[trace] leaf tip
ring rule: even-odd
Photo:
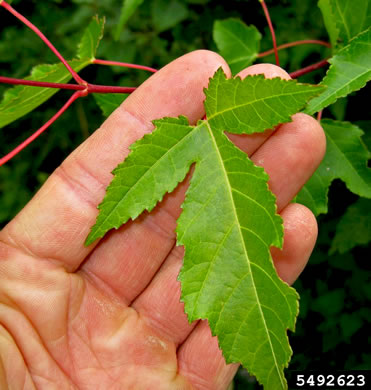
[[[89,234],[86,239],[84,243],[84,246],[87,247],[91,245],[91,244],[95,242],[98,237],[96,235],[93,229],[93,227],[91,231]]]

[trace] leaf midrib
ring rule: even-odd
[[[247,250],[240,226],[239,219],[235,207],[232,207],[241,241],[243,246],[244,251],[252,281],[252,283],[257,302],[258,302],[259,311],[262,318],[264,324],[264,328],[267,336],[274,361],[277,372],[281,382],[282,388],[285,388],[284,382],[283,382],[277,362],[268,328],[265,319],[261,306],[255,283],[254,277],[252,272],[248,254],[247,255]],[[229,195],[231,200],[231,204],[234,205],[233,197],[230,184],[228,178],[228,176],[223,163],[223,160],[216,142],[215,138],[208,122],[206,120],[205,122],[208,130],[212,141],[214,145],[222,170],[228,190]]]
[[[347,36],[348,38],[348,42],[350,38],[350,32],[347,25],[346,24],[344,14],[341,12],[338,1],[336,1],[336,7],[341,18],[343,23],[344,28],[346,31]],[[345,14],[345,9],[344,12]]]
[[[304,90],[306,91],[302,91],[294,92],[277,94],[264,98],[255,99],[255,100],[245,103],[238,105],[234,105],[231,107],[221,111],[217,111],[214,115],[208,116],[208,120],[210,120],[214,118],[227,112],[229,112],[242,107],[246,107],[252,105],[253,105],[258,102],[265,102],[271,99],[278,98],[286,96],[291,96],[296,95],[307,94],[309,90]]]

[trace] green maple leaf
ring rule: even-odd
[[[311,178],[306,184],[298,195],[296,200],[310,208],[315,215],[323,213],[327,213],[327,195],[330,184],[333,180],[338,178],[345,182],[348,189],[354,193],[362,197],[371,198],[371,169],[366,165],[370,154],[361,139],[363,131],[358,127],[350,123],[325,119],[320,122],[326,134],[327,146],[326,155],[318,168]]]
[[[145,210],[152,210],[165,194],[174,190],[178,183],[184,179],[192,163],[196,165],[177,226],[177,243],[185,246],[184,265],[179,276],[182,288],[181,298],[190,321],[207,317],[213,334],[217,336],[227,362],[241,362],[268,389],[287,389],[283,371],[292,355],[285,330],[294,329],[298,308],[296,291],[280,280],[275,271],[269,249],[273,245],[281,248],[283,233],[282,220],[276,213],[275,198],[267,186],[268,176],[261,167],[255,166],[244,153],[231,143],[223,131],[246,133],[261,132],[278,124],[300,109],[310,97],[322,90],[318,87],[277,79],[269,80],[260,75],[228,80],[220,68],[210,81],[206,94],[205,107],[208,119],[199,121],[196,126],[190,126],[186,117],[166,118],[154,121],[155,130],[132,145],[130,155],[113,171],[114,177],[100,206],[100,213],[86,241],[87,246],[112,228],[118,228],[130,218],[134,219]]]
[[[348,44],[350,40],[358,34],[366,30],[371,24],[371,5],[369,0],[357,0],[357,4],[355,4],[354,0],[319,0],[318,5],[321,10],[324,20],[325,26],[329,35],[333,51],[334,53],[343,46]]]
[[[352,0],[330,0],[333,14],[339,33],[338,39],[342,45],[348,44],[351,39],[361,32],[369,28],[371,24],[371,5],[369,0],[357,0],[357,4]]]
[[[337,251],[340,253],[344,253],[359,245],[367,245],[371,240],[371,199],[360,198],[346,210],[346,212],[342,217],[336,228],[336,233],[331,245],[330,254],[332,254]]]
[[[327,86],[327,89],[321,94],[310,101],[305,111],[307,114],[312,114],[328,106],[333,103],[339,98],[347,96],[347,95],[364,87],[371,78],[371,26],[367,30],[361,33],[351,40],[348,45],[343,48],[333,57],[329,61],[331,65],[324,79],[320,84]]]
[[[60,90],[58,89],[34,87],[19,85],[7,90],[4,94],[3,99],[0,103],[0,128],[3,127],[25,115],[43,103]],[[77,72],[83,69],[93,61],[98,44],[103,35],[104,19],[99,19],[95,16],[86,29],[78,46],[77,57],[79,58],[68,61],[71,67]],[[62,63],[49,65],[45,64],[39,65],[33,68],[30,76],[24,79],[29,80],[58,83],[66,83],[72,78],[71,75]]]
[[[98,18],[98,16],[95,16],[85,30],[81,39],[80,43],[78,44],[77,57],[82,60],[84,59],[88,59],[92,62],[95,58],[96,52],[98,48],[100,42],[103,37],[105,18]]]
[[[331,4],[331,0],[319,0],[318,3],[318,7],[320,8],[324,21],[325,26],[329,36],[333,52],[334,52],[336,47],[337,47],[339,34],[339,30],[336,24],[336,21]]]
[[[220,53],[228,63],[233,74],[235,74],[242,70],[253,62],[257,57],[259,50],[261,35],[255,26],[248,26],[238,19],[231,18],[224,20],[215,20],[213,28],[213,38],[217,46]]]

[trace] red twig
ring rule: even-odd
[[[320,122],[322,117],[322,114],[323,110],[320,110],[317,115],[317,121]]]
[[[86,89],[86,86],[82,85],[74,84],[70,84],[56,83],[37,81],[20,79],[5,77],[1,77],[0,75],[0,83],[10,84],[15,85],[24,85],[28,86],[41,87],[56,88],[74,90],[82,90]]]
[[[86,83],[71,67],[64,58],[54,46],[39,29],[7,3],[4,1],[0,1],[0,6],[2,6],[36,33],[43,41],[52,51],[64,65],[68,70],[78,84],[85,85]]]
[[[38,81],[18,79],[14,78],[4,77],[0,77],[0,83],[3,83],[17,85],[24,85],[36,87],[53,88],[64,89],[69,90],[84,91],[88,94],[93,93],[130,93],[132,92],[137,88],[133,87],[127,87],[109,86],[97,85],[93,84],[81,85],[71,84],[55,83]]]
[[[51,118],[39,129],[14,149],[10,152],[0,159],[0,167],[16,155],[33,141],[64,113],[69,106],[78,98],[86,95],[86,91],[76,91],[62,107],[55,115]]]
[[[268,9],[266,5],[264,0],[259,0],[259,1],[261,4],[266,18],[268,23],[269,28],[271,33],[274,50],[275,57],[276,61],[276,63],[279,67],[279,60],[277,46],[276,40],[275,33],[271,20]]]
[[[87,92],[88,94],[93,93],[127,93],[127,94],[131,93],[136,90],[136,87],[129,87],[109,86],[91,84],[89,83],[87,86]]]
[[[300,41],[296,41],[280,45],[277,48],[278,51],[283,49],[292,47],[305,44],[314,44],[321,45],[326,47],[331,48],[331,45],[327,42],[319,40],[298,40]],[[270,50],[257,54],[259,58],[267,56],[274,53],[274,49],[270,49]]]
[[[136,69],[144,70],[155,73],[157,70],[153,68],[147,66],[134,64],[128,63],[119,62],[115,61],[110,61],[98,59],[94,59],[92,64],[110,65],[114,66],[118,66]]]
[[[290,72],[290,77],[294,79],[311,72],[322,67],[326,66],[328,63],[328,59],[325,59],[318,62],[303,68],[298,70],[291,73]]]

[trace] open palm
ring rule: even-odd
[[[84,241],[97,215],[98,206],[112,177],[111,170],[128,155],[128,146],[153,128],[151,120],[167,116],[187,115],[192,124],[203,117],[203,88],[218,67],[222,66],[228,75],[228,67],[218,55],[205,51],[196,51],[178,59],[155,74],[131,95],[84,144],[74,151],[54,173],[26,207],[0,232],[0,389],[144,389],[208,389],[213,390],[226,389],[238,365],[226,365],[216,339],[212,337],[207,322],[201,321],[189,324],[180,301],[180,286],[176,278],[182,263],[183,249],[175,246],[175,227],[190,176],[160,203],[152,213],[145,214],[116,231],[111,231],[105,238],[86,248]],[[282,279],[292,284],[304,267],[316,240],[316,223],[312,214],[305,207],[289,203],[318,165],[323,155],[325,142],[321,128],[314,119],[303,114],[296,114],[292,123],[281,125],[274,133],[270,131],[252,136],[229,136],[236,144],[250,155],[256,164],[263,165],[270,176],[270,187],[277,197],[278,209],[285,222],[285,242],[283,251],[272,250],[275,265]],[[273,65],[254,65],[240,74],[265,73],[267,77],[288,77],[284,71]]]

